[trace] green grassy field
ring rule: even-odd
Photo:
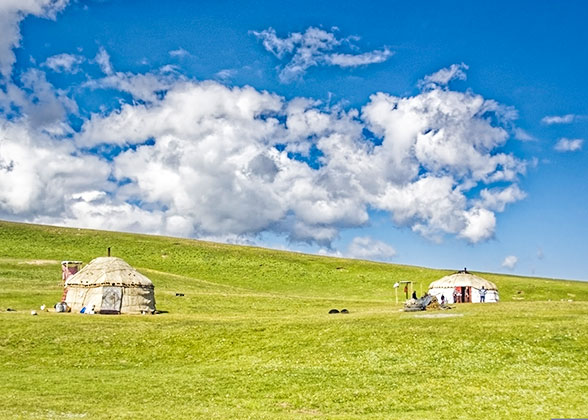
[[[498,304],[464,304],[443,313],[452,317],[424,318],[422,313],[403,313],[395,302],[393,284],[399,280],[412,280],[427,285],[450,271],[324,257],[179,239],[0,222],[0,419],[116,418],[131,419],[234,419],[354,418],[389,419],[536,419],[588,417],[588,283],[478,273],[499,285],[502,302]],[[104,254],[110,245],[115,256],[121,257],[154,281],[158,309],[165,313],[153,316],[96,316],[39,312],[35,318],[29,312],[43,304],[51,306],[61,298],[60,261],[66,259],[90,260]],[[330,308],[348,308],[349,314],[328,315]]]

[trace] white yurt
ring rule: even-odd
[[[109,314],[130,313],[153,313],[155,309],[154,286],[151,280],[137,271],[122,259],[114,257],[100,257],[93,260],[74,275],[68,277],[65,283],[66,291],[65,301],[72,311],[78,312],[85,308],[89,311],[93,308],[95,313]]]
[[[494,303],[499,301],[499,296],[497,288],[495,284],[466,270],[464,270],[444,277],[431,283],[429,287],[428,293],[436,297],[440,303],[443,295],[447,303],[481,303],[481,295],[480,291],[484,288],[485,294],[485,302]]]

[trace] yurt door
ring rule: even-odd
[[[464,296],[463,302],[471,303],[472,302],[471,295],[471,286],[467,286],[462,288],[463,290],[463,298]]]
[[[122,287],[104,287],[103,290],[102,304],[101,305],[100,313],[105,314],[119,314],[121,309],[122,299]]]

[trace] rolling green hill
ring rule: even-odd
[[[477,273],[497,284],[501,297],[500,304],[462,304],[434,319],[399,311],[392,285],[399,280],[418,281],[423,287],[451,271],[326,257],[173,238],[0,222],[0,418],[188,418],[388,418],[392,419],[519,418],[586,417],[588,410],[588,283]],[[159,316],[95,316],[41,312],[33,318],[29,310],[56,303],[61,298],[60,261],[66,259],[87,261],[106,254],[107,247],[154,281]],[[351,314],[328,315],[329,308],[348,308]]]

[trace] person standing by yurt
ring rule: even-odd
[[[479,292],[480,296],[480,301],[481,303],[485,303],[486,290],[484,286],[482,286]]]

